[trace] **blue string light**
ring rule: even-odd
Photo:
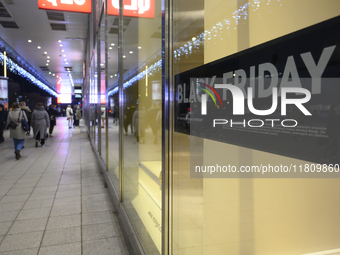
[[[248,14],[248,7],[251,5],[254,11],[258,10],[261,4],[261,0],[253,0],[253,3],[247,3],[235,11],[232,15],[233,20],[229,19],[224,19],[223,21],[219,22],[209,30],[206,30],[196,37],[194,41],[189,41],[183,46],[175,50],[174,51],[174,55],[175,61],[180,60],[181,56],[187,56],[193,53],[193,49],[198,49],[202,45],[204,45],[204,41],[214,39],[218,34],[222,33],[223,28],[224,29],[228,30],[232,28],[237,30],[237,26],[242,17],[247,20]],[[123,86],[124,89],[130,86],[135,82],[141,79],[145,78],[145,71],[143,71],[126,82]],[[148,74],[152,75],[152,72],[149,71],[152,66],[157,72],[161,67],[161,60],[159,60],[148,69]],[[118,81],[108,93],[108,97],[118,92]],[[267,6],[271,1],[272,0],[267,0]],[[278,3],[281,0],[277,0]],[[232,23],[234,19],[235,23]]]
[[[48,86],[36,78],[30,73],[15,63],[7,56],[6,57],[6,65],[9,71],[15,74],[17,74],[26,79],[37,86],[41,89],[56,97],[58,97],[58,93],[57,93]],[[0,52],[0,61],[3,66],[4,64],[4,54]]]

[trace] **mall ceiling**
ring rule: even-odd
[[[82,86],[83,80],[83,63],[85,56],[86,38],[87,34],[89,14],[44,10],[38,9],[38,0],[0,0],[0,38],[12,48],[15,52],[44,78],[50,85],[56,89],[58,93],[68,93],[73,91],[72,80],[75,87]],[[9,57],[15,53],[9,51],[8,53]],[[22,65],[22,63],[17,64]]]

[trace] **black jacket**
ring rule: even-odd
[[[56,125],[56,121],[57,115],[58,115],[56,110],[53,108],[48,108],[48,110],[47,110],[50,120],[50,125],[52,126]]]
[[[4,129],[6,128],[7,120],[8,113],[4,108],[4,106],[0,104],[0,107],[4,110],[0,111],[0,129]]]

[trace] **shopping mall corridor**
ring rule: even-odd
[[[5,130],[5,142],[0,144],[0,255],[46,255],[85,255],[128,254],[119,226],[106,190],[103,185],[97,164],[95,155],[92,150],[85,127],[81,121],[81,126],[73,129],[68,129],[66,117],[59,117],[52,137],[47,139],[45,147],[35,147],[35,141],[31,135],[26,140],[19,160],[15,160],[13,141],[9,137],[9,131]]]

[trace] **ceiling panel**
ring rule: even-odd
[[[38,9],[37,0],[11,0],[12,4],[7,4],[7,1],[1,0],[0,1],[4,8],[0,11],[6,10],[11,17],[4,17],[0,15],[0,23],[5,22],[15,22],[19,28],[6,28],[0,25],[0,37],[12,47],[15,51],[41,74],[52,86],[56,87],[57,81],[59,75],[62,79],[60,88],[71,86],[70,79],[67,72],[64,67],[67,66],[72,66],[72,76],[77,82],[77,86],[81,85],[82,79],[83,64],[89,14],[65,12],[54,12]],[[66,31],[56,31],[51,29],[51,23],[62,25],[66,25]],[[50,21],[48,17],[47,12],[50,13],[49,17],[60,17]],[[61,21],[61,16],[64,16],[65,21]],[[46,69],[50,69],[51,75]],[[32,40],[31,44],[27,40]],[[45,71],[39,67],[44,67]]]

